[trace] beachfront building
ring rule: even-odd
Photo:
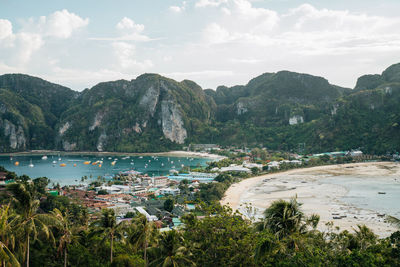
[[[197,151],[207,151],[216,150],[220,150],[219,145],[213,144],[192,144],[189,146],[192,150]]]
[[[270,162],[267,164],[268,168],[268,170],[275,169],[273,168],[278,169],[279,169],[279,167],[280,163],[277,161],[274,161]]]
[[[363,152],[359,150],[354,150],[350,151],[350,156],[355,157],[359,157],[363,155]]]
[[[232,164],[228,167],[222,167],[220,170],[220,172],[236,172],[251,173],[251,170],[248,168],[241,166]]]
[[[252,163],[248,162],[244,162],[243,165],[243,167],[250,168],[248,169],[255,168],[253,167],[260,169],[258,170],[262,170],[263,166],[262,164]]]

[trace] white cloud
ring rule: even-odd
[[[125,17],[121,20],[121,21],[117,23],[116,27],[120,32],[121,36],[115,39],[119,40],[123,40],[128,41],[126,40],[135,41],[149,41],[150,39],[149,37],[143,34],[142,34],[145,28],[144,24],[139,24],[135,23],[132,19]]]
[[[251,58],[232,58],[230,61],[234,63],[249,64],[256,64],[262,62],[263,62],[263,60]]]
[[[183,12],[186,8],[186,6],[187,2],[185,1],[183,1],[182,4],[182,6],[170,6],[169,9],[170,11],[175,13],[179,13]]]
[[[84,19],[73,13],[70,13],[68,10],[64,9],[60,11],[56,11],[47,18],[43,17],[45,30],[47,35],[59,38],[65,39],[70,38],[74,31],[87,26],[89,22],[88,18]]]
[[[44,42],[39,34],[26,33],[22,32],[17,34],[17,39],[18,54],[16,55],[18,59],[18,63],[16,64],[25,64],[30,60],[33,53],[38,50],[43,46]]]
[[[180,72],[176,72],[162,73],[161,75],[167,76],[177,80],[190,79],[194,80],[194,81],[202,79],[208,79],[228,77],[232,77],[234,74],[234,72],[229,70],[204,70],[200,71],[196,71]]]
[[[184,8],[177,6],[171,6],[170,5],[169,10],[173,12],[178,13],[182,12],[184,9]]]
[[[231,33],[226,29],[220,25],[216,23],[211,23],[203,30],[203,34],[207,43],[216,44],[232,41],[235,38],[233,37],[234,33]]]
[[[41,16],[38,18],[31,18],[23,22],[23,26],[20,32],[27,32],[32,33],[39,34],[43,37],[52,37],[62,39],[67,39],[71,37],[73,33],[85,27],[89,24],[89,18],[84,19],[77,15],[65,9],[57,11],[47,16]]]
[[[119,69],[138,69],[142,70],[147,69],[153,66],[153,64],[150,60],[138,61],[136,58],[136,48],[133,44],[125,42],[113,42],[112,45],[113,51],[118,63],[116,67]]]
[[[3,39],[10,37],[12,34],[12,25],[10,21],[8,21],[10,20],[0,19],[0,40]]]
[[[228,0],[200,0],[196,2],[195,7],[201,8],[202,7],[217,7],[223,4],[228,2]]]
[[[137,24],[132,20],[126,17],[124,17],[116,26],[117,29],[124,31],[126,31],[139,34],[144,31],[144,25],[142,24]]]

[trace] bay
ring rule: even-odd
[[[154,156],[132,156],[128,157],[124,156],[106,155],[79,155],[75,154],[47,155],[47,160],[42,159],[42,155],[30,155],[25,154],[16,156],[0,156],[0,166],[4,166],[7,170],[15,172],[18,175],[27,175],[33,178],[42,177],[46,177],[50,179],[52,183],[58,183],[63,186],[64,185],[79,184],[83,176],[89,177],[89,181],[96,180],[99,176],[107,178],[124,171],[134,170],[150,176],[167,175],[170,170],[179,170],[184,166],[188,166],[191,168],[202,166],[206,166],[206,162],[212,161],[212,159],[205,158]],[[95,161],[103,161],[100,168],[100,164],[92,165]],[[14,162],[20,162],[17,167]],[[91,161],[89,165],[83,163]],[[35,167],[29,167],[30,163]],[[116,165],[111,165],[113,161]],[[61,164],[66,164],[62,168]]]

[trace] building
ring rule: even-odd
[[[7,173],[3,172],[0,172],[0,185],[5,185],[6,183],[6,177]]]
[[[153,177],[153,186],[158,187],[163,187],[167,185],[169,180],[167,177],[163,176],[158,176],[160,177]]]
[[[206,151],[209,150],[207,151],[214,150],[219,150],[219,146],[215,144],[193,144],[191,145],[192,149],[197,151],[198,150]]]
[[[279,164],[280,166],[279,162],[275,161],[271,161],[273,162],[270,162],[266,165],[268,165],[268,170],[270,170],[274,168],[277,169],[279,169]]]
[[[222,172],[238,172],[251,173],[251,170],[245,167],[237,165],[232,165],[228,167],[223,167],[219,170]]]
[[[156,221],[159,219],[156,216],[148,214],[146,210],[145,211],[143,207],[136,207],[136,210],[140,213],[146,216],[147,220],[150,221]]]
[[[180,189],[178,188],[163,188],[161,189],[160,190],[160,194],[165,195],[171,195],[175,196],[180,194]]]
[[[243,164],[244,167],[249,168],[250,168],[250,169],[255,167],[259,169],[260,170],[262,170],[263,166],[262,164],[253,163],[245,162]]]

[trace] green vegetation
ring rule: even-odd
[[[264,74],[251,80],[247,85],[228,88],[220,85],[216,90],[203,90],[195,83],[187,80],[179,82],[154,74],[145,74],[132,81],[121,80],[101,83],[80,93],[27,75],[0,75],[0,153],[33,149],[49,149],[98,151],[154,152],[178,149],[193,143],[214,143],[226,146],[266,147],[274,150],[297,151],[301,143],[303,152],[318,152],[361,148],[364,152],[372,154],[383,154],[400,150],[400,78],[400,63],[390,67],[380,75],[368,75],[360,77],[354,90],[343,88],[330,84],[324,78],[285,71]],[[185,136],[183,144],[177,139],[178,135]]]
[[[106,209],[94,219],[88,220],[87,210],[70,202],[63,196],[51,196],[42,190],[48,180],[42,179],[32,181],[26,176],[15,179],[19,182],[7,186],[0,208],[0,261],[3,266],[173,266],[400,266],[400,231],[394,232],[390,237],[381,239],[365,226],[355,226],[354,233],[339,230],[329,225],[329,230],[322,232],[317,230],[319,215],[306,216],[302,211],[300,203],[294,198],[290,201],[277,200],[264,213],[264,218],[255,223],[210,199],[209,204],[201,203],[197,205],[196,210],[182,217],[183,226],[166,232],[159,232],[155,223],[149,221],[141,214],[129,214],[131,221],[118,222],[113,210]],[[227,174],[217,176],[218,184],[231,183],[235,178]],[[398,225],[399,219],[390,218],[394,225]],[[203,217],[196,217],[200,211]]]

